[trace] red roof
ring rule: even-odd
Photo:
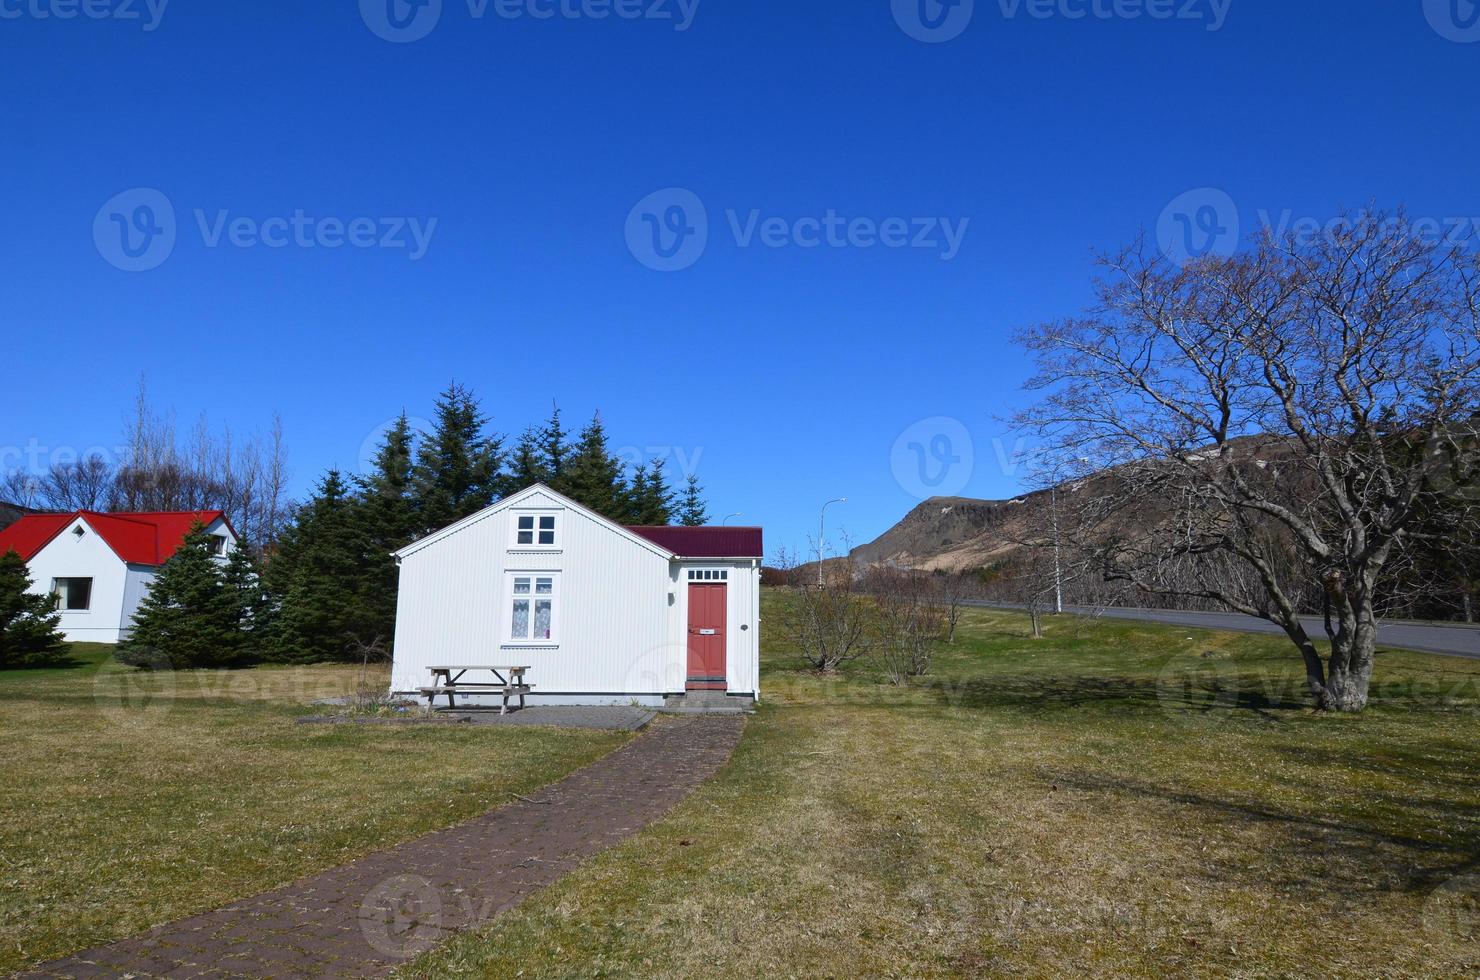
[[[762,529],[758,527],[685,527],[627,526],[628,530],[662,547],[680,557],[699,558],[763,558],[762,541]]]
[[[29,561],[77,518],[82,518],[124,562],[134,564],[156,566],[164,564],[177,550],[192,527],[197,523],[207,526],[224,515],[221,510],[188,512],[106,513],[83,511],[67,514],[26,515],[0,532],[0,554],[13,550]]]

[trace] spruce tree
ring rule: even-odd
[[[416,501],[414,496],[413,457],[415,435],[404,411],[386,432],[372,463],[373,469],[368,475],[357,479],[362,500],[367,508],[367,521],[374,537],[387,545],[388,552],[396,550],[413,540],[417,529]]]
[[[449,525],[486,507],[497,498],[502,457],[501,441],[486,434],[488,421],[471,390],[454,381],[438,398],[434,428],[421,440],[413,472],[414,497],[422,530],[430,532]]]
[[[59,658],[66,647],[59,629],[61,617],[57,610],[56,596],[30,593],[32,582],[25,561],[14,550],[0,554],[0,668],[26,666],[49,662]]]
[[[235,627],[242,635],[241,647],[244,659],[259,660],[270,656],[275,638],[275,620],[276,606],[265,589],[261,567],[255,555],[246,542],[238,542],[237,546],[230,554],[221,572],[232,621]]]
[[[538,483],[549,483],[551,476],[545,466],[544,453],[539,430],[529,426],[521,435],[509,459],[509,471],[501,483],[501,496],[509,496]]]
[[[681,525],[695,527],[705,525],[708,519],[707,508],[702,496],[702,488],[699,483],[696,476],[691,474],[687,479],[678,510],[678,518]]]
[[[539,429],[539,443],[542,456],[542,466],[547,475],[544,483],[561,493],[566,492],[570,448],[566,441],[569,434],[561,425],[559,407],[554,405],[550,419]]]
[[[646,523],[643,519],[648,496],[648,474],[646,464],[638,464],[626,485],[621,501],[622,523],[633,525],[642,525]]]
[[[628,523],[647,526],[665,526],[672,522],[674,495],[667,483],[664,468],[665,460],[655,460],[650,468],[641,464],[635,472],[628,495]]]
[[[124,664],[157,667],[163,662],[175,669],[208,668],[237,665],[246,658],[245,641],[238,619],[237,600],[226,587],[221,563],[214,557],[211,537],[198,522],[178,549],[160,569],[135,614],[129,638],[117,647],[116,658]]]
[[[379,584],[383,573],[380,562],[388,557],[373,543],[365,524],[363,502],[351,496],[339,472],[330,470],[280,540],[279,550],[268,568],[269,589],[281,602],[276,625],[275,659],[291,662],[312,662],[353,659],[354,641],[370,642],[377,637],[388,638],[393,630],[395,607]]]
[[[622,479],[622,462],[610,452],[601,417],[598,412],[582,431],[568,465],[564,492],[573,499],[598,513],[619,521],[625,517],[625,485]]]

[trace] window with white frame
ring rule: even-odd
[[[58,607],[64,611],[86,611],[90,609],[90,599],[93,579],[69,577],[53,579],[53,591],[58,599]]]
[[[523,548],[557,548],[557,516],[549,513],[515,513],[515,546]]]
[[[688,582],[706,581],[725,582],[728,578],[728,569],[689,569],[687,574]]]
[[[509,575],[509,617],[508,640],[515,642],[552,643],[556,641],[556,608],[558,601],[558,574],[543,572],[516,572]]]

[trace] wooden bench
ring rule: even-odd
[[[482,665],[429,666],[433,679],[431,684],[417,689],[420,694],[428,698],[428,708],[434,707],[437,696],[446,695],[449,709],[455,709],[455,696],[493,695],[502,697],[501,715],[508,713],[510,697],[518,696],[520,709],[525,708],[525,697],[533,688],[523,678],[529,666]],[[472,671],[489,672],[495,678],[491,681],[462,681],[463,676]]]

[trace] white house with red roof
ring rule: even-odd
[[[746,704],[759,696],[759,612],[762,530],[755,527],[627,527],[612,521],[546,487],[535,485],[397,552],[400,576],[391,691],[411,695],[434,686],[434,668],[480,668],[464,672],[464,681],[491,679],[482,668],[525,667],[531,702],[563,704],[662,704],[707,699]]]
[[[24,516],[0,532],[0,554],[14,550],[27,562],[34,593],[58,595],[62,630],[69,641],[115,643],[129,634],[135,612],[161,567],[175,552],[194,525],[202,524],[213,537],[216,554],[227,555],[236,547],[237,537],[221,511],[138,513],[104,513],[81,511],[69,514],[39,514]]]

